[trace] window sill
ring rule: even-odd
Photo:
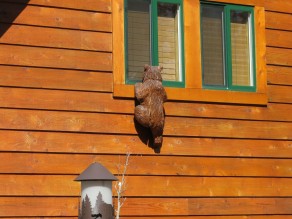
[[[189,101],[208,102],[223,103],[242,104],[263,105],[267,105],[267,93],[251,92],[230,91],[220,90],[212,90],[193,88],[175,88],[165,87],[166,92],[169,100],[176,101]],[[134,98],[134,85],[114,84],[114,97]]]

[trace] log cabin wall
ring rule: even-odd
[[[160,154],[156,154],[139,139],[133,123],[134,99],[113,99],[112,26],[111,0],[50,0],[0,0],[0,86],[0,218],[77,218],[80,184],[72,180],[94,161],[100,162],[114,174],[118,173],[116,165],[123,162],[127,152],[131,152],[130,165],[127,174],[126,202],[122,208],[122,218],[133,219],[161,218],[181,219],[185,218],[232,219],[250,218],[255,219],[285,219],[292,218],[292,43],[292,2],[288,0],[265,0],[267,50],[268,106],[260,106],[202,103],[194,102],[167,102],[165,106],[166,118],[163,147]]]

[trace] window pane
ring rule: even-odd
[[[204,85],[210,85],[225,86],[224,49],[223,41],[224,37],[223,32],[223,7],[220,6],[202,5],[201,19],[202,37],[202,47],[203,69],[203,81]]]
[[[150,19],[149,6],[150,2],[146,0],[128,0],[127,21],[127,37],[128,43],[127,47],[128,51],[127,50],[128,55],[127,59],[128,63],[128,80],[142,80],[143,68],[145,64],[151,64],[150,57]]]
[[[180,59],[179,55],[180,53],[180,49],[179,44],[180,46],[179,25],[180,21],[179,20],[179,5],[175,4],[165,3],[158,3],[158,50],[159,64],[163,66],[163,70],[162,74],[163,80],[172,81],[181,81],[180,74]]]
[[[231,10],[231,36],[232,58],[232,84],[242,86],[248,86],[252,85],[252,81],[251,72],[252,74],[251,65],[251,56],[250,31],[250,27],[249,23],[250,17],[250,13],[245,11]]]

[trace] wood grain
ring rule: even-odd
[[[47,47],[56,48],[62,48],[82,50],[101,51],[112,52],[112,37],[111,33],[96,32],[75,30],[74,30],[40,27],[19,25],[1,24],[0,28],[0,32],[6,32],[0,39],[0,43],[20,45],[35,46]],[[20,32],[22,37],[18,37]]]
[[[110,53],[83,51],[61,49],[43,48],[32,47],[18,46],[4,45],[0,45],[0,64],[11,65],[15,65],[35,67],[60,68],[66,69],[102,71],[112,71],[112,56]],[[100,60],[97,63],[96,60]]]
[[[204,198],[151,198],[147,199],[137,198],[128,198],[122,209],[122,215],[144,216],[173,215],[222,215],[260,215],[264,214],[271,215],[291,214],[291,210],[290,206],[292,201],[291,198],[242,198],[238,199],[234,198],[218,198],[214,199]],[[78,198],[47,198],[41,197],[37,198],[21,197],[4,197],[0,199],[0,210],[3,216],[10,217],[20,216],[24,217],[31,216],[73,216],[77,217]],[[27,209],[34,209],[34,211],[27,211]],[[246,211],[245,207],[248,207]]]
[[[291,14],[281,13],[276,12],[272,12],[266,11],[266,28],[268,28],[280,30],[287,30],[291,31],[292,29],[292,23]],[[284,7],[279,5],[279,6],[284,8]],[[289,7],[288,10],[291,10]]]
[[[292,66],[292,54],[291,52],[292,50],[290,49],[277,48],[267,47],[267,64],[279,65],[284,66]]]
[[[255,21],[254,22],[255,40],[255,47],[256,53],[255,51],[256,69],[256,92],[261,93],[267,94],[267,85],[266,81],[267,81],[266,59],[266,34],[265,30],[266,24],[265,15],[265,11],[264,7],[256,6],[255,6],[253,10],[254,10],[254,17]],[[263,1],[260,3],[260,1],[256,1],[259,3],[263,6]]]
[[[19,108],[35,109],[58,110],[80,111],[97,112],[125,113],[130,114],[134,114],[135,100],[128,100],[114,99],[110,93],[105,93],[73,91],[51,90],[38,89],[8,88],[0,88],[0,107]],[[284,121],[292,121],[292,115],[289,113],[292,109],[292,105],[275,104],[271,104],[267,107],[229,105],[217,104],[184,103],[171,102],[167,102],[165,105],[166,116],[187,116],[191,117],[222,118],[242,119],[253,120]],[[278,94],[274,92],[272,96],[272,100],[281,99],[285,98],[289,100],[289,88],[286,88],[287,95],[282,95],[284,91]],[[277,90],[277,87],[270,86],[270,90]],[[105,78],[109,75],[103,74]]]
[[[290,103],[292,103],[292,96],[291,94],[292,90],[292,86],[284,86],[272,85],[274,86],[269,86],[269,91],[268,89],[269,97],[269,101],[272,102]]]
[[[225,177],[221,178],[215,177],[173,177],[157,176],[153,177],[147,176],[127,176],[127,189],[124,194],[125,196],[136,197],[180,197],[223,197],[266,197],[284,197],[291,196],[292,190],[292,179],[277,178],[239,178]],[[71,197],[78,197],[80,192],[80,183],[74,181],[77,175],[71,176],[41,175],[0,175],[0,196],[24,196],[43,197],[47,196],[60,197],[64,196]],[[17,186],[17,182],[21,182],[21,186]],[[117,195],[114,189],[113,196]],[[145,182],[147,182],[147,186],[145,188]]]
[[[268,215],[264,216],[258,215],[253,215],[235,216],[230,216],[226,215],[222,216],[210,216],[208,215],[207,219],[220,219],[224,218],[229,219],[291,219],[292,217],[291,215]],[[206,219],[206,216],[189,216],[185,215],[187,216],[167,216],[168,219]],[[165,219],[165,217],[163,216],[158,216],[140,217],[130,217],[124,216],[121,218],[126,219]],[[49,218],[45,218],[43,219],[47,219]],[[33,219],[35,218],[30,218]],[[62,218],[57,218],[60,219]],[[5,219],[7,219],[6,217]],[[70,217],[69,219],[71,219]]]
[[[260,105],[267,106],[267,97],[266,93],[254,92],[227,91],[223,90],[214,90],[191,88],[185,88],[165,87],[168,97],[168,101],[176,101],[180,102],[184,101],[197,102],[205,102],[220,103],[224,103],[246,105]],[[120,98],[134,98],[134,85],[124,85],[114,83],[114,96]],[[266,83],[266,81],[263,82]]]
[[[180,198],[182,199],[174,198],[164,199],[162,198],[152,199],[132,198],[127,200],[122,210],[122,214],[126,215],[130,212],[134,215],[149,216],[166,215],[225,215],[253,215],[264,214],[268,215],[287,214],[291,214],[291,198],[242,198],[238,199],[234,198],[218,198],[214,199],[206,198]],[[186,210],[186,206],[188,206]]]
[[[110,32],[112,31],[111,24],[111,14],[107,13],[94,12],[90,11],[82,11],[65,9],[49,7],[45,7],[28,5],[24,8],[24,5],[20,4],[7,3],[1,2],[0,7],[2,10],[0,17],[1,22],[10,23],[40,26],[72,29],[97,31]]]
[[[8,131],[0,130],[0,151],[24,152],[72,153],[105,154],[125,154],[128,152],[138,155],[153,155],[153,150],[143,143],[138,136],[108,135],[99,134],[71,133],[43,132],[21,131]],[[161,155],[203,156],[228,157],[260,157],[283,158],[292,158],[292,146],[291,141],[267,140],[233,139],[229,139],[177,137],[165,137],[161,151]]]
[[[288,67],[275,66],[270,65],[267,69],[268,73],[268,83],[272,84],[287,85],[292,85],[292,76],[291,78],[292,72],[292,68]]]
[[[9,0],[9,2],[21,3],[31,5],[36,5],[54,7],[66,8],[73,9],[95,11],[110,12],[111,10],[111,1],[109,0],[97,0],[99,1],[91,0],[81,0],[83,1],[75,0],[61,0],[63,1],[57,0],[49,0],[51,1],[43,0],[28,0],[30,1],[24,0]],[[0,2],[5,2],[5,0],[1,0]]]
[[[57,131],[101,133],[137,134],[137,133],[132,115],[104,114],[100,113],[94,114],[70,112],[63,112],[27,110],[1,109],[0,112],[0,129],[36,130]],[[179,136],[221,137],[238,138],[270,139],[287,140],[292,139],[292,135],[291,131],[292,127],[292,123],[280,122],[250,121],[215,119],[187,118],[171,117],[167,117],[164,131],[164,135]]]
[[[268,29],[266,29],[266,32],[267,46],[279,47],[286,48],[292,48],[292,32],[288,31],[283,31]]]
[[[288,0],[276,0],[278,1],[270,0],[265,0],[265,6],[266,10],[282,12],[288,13],[292,13],[292,2]]]
[[[291,219],[292,216],[288,215],[270,215],[266,216],[256,215],[247,216],[249,215],[245,215],[243,216],[223,216],[224,218],[231,219],[277,219]],[[206,216],[167,216],[168,219],[206,219]],[[120,217],[123,219],[165,219],[165,217],[163,216],[153,216],[145,217],[125,216]],[[39,219],[39,217],[1,217],[4,219]],[[60,217],[57,216],[53,217],[42,217],[42,219],[64,219],[64,217]],[[222,219],[222,216],[208,216],[208,219]],[[76,219],[76,217],[70,217],[66,216],[66,219]]]
[[[237,119],[260,120],[287,121],[291,121],[292,118],[289,113],[292,109],[290,105],[279,104],[275,104],[269,103],[268,107],[252,106],[233,105],[219,104],[210,104],[194,103],[172,102],[166,102],[165,107],[166,115],[171,116],[180,116],[197,117],[230,118]]]
[[[41,88],[50,89],[73,90],[96,91],[112,92],[112,82],[113,78],[111,73],[74,70],[55,69],[35,68],[29,67],[7,66],[0,66],[0,86],[18,87],[22,87]]]
[[[124,194],[132,197],[139,196],[137,193],[138,192],[145,197],[193,197],[195,196],[204,197],[263,197],[267,196],[272,197],[291,196],[292,179],[252,178],[232,178],[228,177],[226,178],[206,177],[208,178],[200,177],[196,178],[192,177],[167,177],[163,176],[159,177],[140,177],[128,177],[127,182],[127,189]],[[147,186],[145,186],[145,182],[147,182]]]
[[[195,199],[189,199],[189,213],[193,215],[242,215],[246,214],[251,215],[257,214],[268,215],[287,214],[291,214],[292,212],[291,206],[292,202],[291,198],[242,198],[238,199],[234,198],[223,198],[213,199],[201,198],[203,199],[197,198],[199,199],[193,198]]]
[[[0,208],[1,216],[12,217],[30,217],[53,216],[58,217],[67,216],[76,217],[78,214],[78,204],[79,200],[78,198],[60,197],[45,198],[43,197],[2,197],[0,200]],[[32,209],[34,210],[27,210]]]
[[[263,2],[265,1],[261,0],[215,0],[215,2],[220,2],[234,4],[248,5],[257,6],[263,6]],[[214,1],[212,0],[211,0],[209,1]]]
[[[126,152],[132,152],[127,178],[126,202],[122,209],[122,219],[166,218],[175,219],[223,219],[292,219],[292,189],[292,138],[291,59],[291,4],[290,0],[247,0],[228,0],[226,2],[255,5],[255,17],[261,15],[257,25],[266,31],[267,53],[263,38],[257,39],[260,52],[259,61],[267,59],[268,92],[269,104],[265,95],[265,83],[261,84],[260,91],[252,94],[240,93],[204,92],[191,89],[169,89],[169,96],[174,99],[165,104],[166,116],[165,135],[161,153],[157,154],[140,139],[133,120],[134,99],[132,87],[127,87],[123,90],[130,99],[113,97],[113,82],[124,83],[124,75],[115,77],[123,67],[123,45],[116,49],[111,46],[123,40],[123,13],[116,3],[121,4],[122,0],[29,0],[0,0],[1,11],[0,16],[0,79],[0,214],[1,218],[35,219],[44,218],[59,219],[63,218],[72,219],[77,217],[80,191],[80,183],[74,182],[74,178],[92,162],[100,162],[112,172],[118,174],[116,165],[124,162]],[[189,0],[183,5],[189,9],[187,16],[191,16],[193,3]],[[187,17],[185,25],[189,29],[194,21]],[[260,75],[266,72],[265,65],[260,64]],[[190,46],[187,54],[191,54],[195,44]],[[215,100],[218,104],[201,102]]]
[[[98,112],[110,112],[133,113],[134,105],[134,101],[125,101],[117,99],[113,99],[111,93],[86,92],[76,91],[45,90],[32,89],[14,88],[15,89],[7,88],[0,88],[0,107],[36,109],[61,110],[79,111]]]
[[[290,158],[282,159],[239,158],[195,157],[187,157],[181,156],[167,157],[161,156],[157,157],[137,155],[130,156],[130,165],[127,174],[133,175],[146,176],[182,176],[235,177],[291,177],[292,175],[290,168],[292,162]],[[7,174],[66,174],[79,174],[90,164],[94,162],[100,162],[114,174],[118,174],[117,164],[124,162],[125,156],[92,154],[93,155],[63,154],[55,154],[13,153],[7,152],[0,155],[2,162],[0,169],[0,173]],[[18,165],[24,163],[27,165]],[[154,189],[153,192],[159,192]]]
[[[231,216],[226,215],[222,216],[208,216],[207,218],[210,219],[220,219],[224,218],[229,219],[291,219],[292,217],[292,216],[288,215],[270,215],[266,216],[254,215],[248,216],[250,215],[238,216]],[[167,216],[168,219],[206,219],[206,217],[207,216]],[[166,218],[162,216],[158,217],[160,216],[139,217],[130,217],[124,216],[121,218],[126,219],[164,219]],[[45,219],[47,219],[46,217]]]

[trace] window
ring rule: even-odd
[[[183,24],[182,7],[182,0],[127,0],[125,6],[125,23],[126,29],[125,33],[126,43],[126,83],[132,84],[142,80],[143,68],[144,64],[159,65],[163,66],[162,76],[164,85],[169,86],[184,87],[184,65],[183,32],[182,28]]]
[[[160,52],[161,41],[167,38],[159,35],[159,27],[158,18],[166,16],[164,11],[173,8],[166,18],[175,21],[172,29],[176,37],[172,44],[177,49],[172,54],[175,72],[175,77],[167,78],[165,70],[166,88],[168,100],[245,104],[254,104],[267,105],[267,78],[265,57],[266,51],[265,26],[265,12],[263,1],[251,0],[215,0],[209,1],[191,0],[111,0],[112,4],[113,38],[113,96],[120,98],[134,98],[134,81],[141,81],[144,63],[148,60],[153,65],[163,65],[166,69],[166,64],[162,63],[162,56]],[[208,16],[202,17],[202,9],[205,5],[206,10],[211,10],[216,18],[220,7],[223,12],[222,26],[229,23],[230,28],[217,26],[212,32],[221,31],[221,60],[221,71],[216,72],[219,79],[213,80],[213,76],[205,77],[209,74],[213,74],[212,70],[206,70],[206,61],[207,51],[203,52],[207,37],[203,43],[202,22]],[[149,16],[141,20],[149,22],[146,26],[149,34],[145,48],[147,48],[148,55],[141,46],[135,46],[134,42],[128,47],[128,29],[128,11]],[[248,34],[245,43],[247,50],[238,53],[237,57],[231,55],[239,51],[243,39],[230,36],[239,30],[243,33]],[[128,72],[128,64],[133,65],[137,60],[134,51],[139,47],[138,54],[144,58],[149,58],[138,65],[141,70],[136,70],[132,67]],[[245,71],[239,71],[239,66],[244,66]],[[232,38],[238,41],[232,44]],[[243,63],[238,60],[240,56],[246,57],[240,59]],[[242,20],[238,19],[242,16],[246,17]],[[129,2],[135,3],[129,6]],[[212,19],[215,23],[219,21]],[[129,31],[134,31],[137,27]]]
[[[244,6],[216,4],[211,4],[203,3],[201,6],[201,30],[202,52],[202,70],[203,84],[204,88],[223,89],[247,91],[256,91],[255,86],[256,83],[255,72],[254,37],[254,21],[253,8]]]

